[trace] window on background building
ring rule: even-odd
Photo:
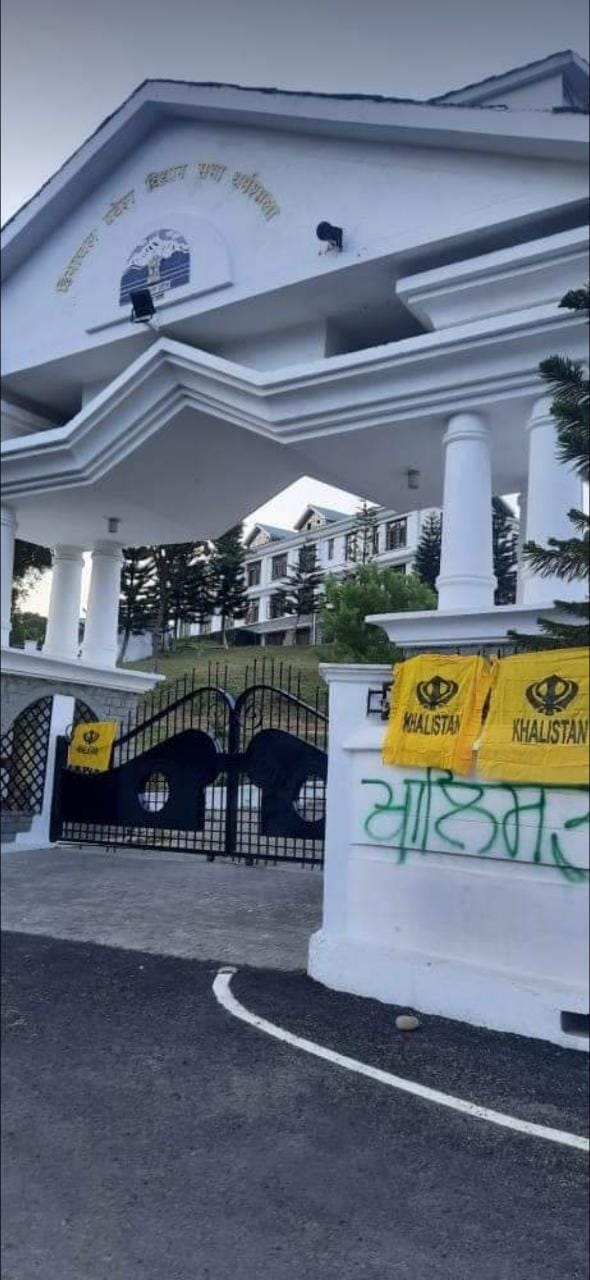
[[[387,550],[395,550],[406,547],[407,543],[407,519],[404,517],[393,520],[386,525],[386,544]]]
[[[211,619],[209,618],[202,620],[201,627],[200,634],[205,635],[211,634],[212,626]]]
[[[350,561],[356,561],[356,532],[352,531],[345,536],[345,560]]]
[[[405,563],[391,566],[394,572],[402,575],[406,575],[406,567]]]
[[[251,587],[259,585],[261,581],[261,561],[257,561],[247,566],[247,581],[248,587]]]
[[[248,606],[245,618],[245,624],[252,624],[258,622],[259,618],[259,601],[255,600],[250,602]]]
[[[334,560],[335,546],[335,538],[330,538],[327,542],[327,560]]]
[[[271,574],[272,580],[280,579],[285,577],[287,573],[287,554],[277,556],[273,557]]]
[[[269,618],[274,619],[285,616],[285,596],[283,592],[277,592],[270,597],[269,606]]]
[[[378,525],[375,525],[372,532],[372,551],[375,555],[379,554],[380,546],[380,530]]]

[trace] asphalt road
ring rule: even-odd
[[[407,1280],[586,1280],[585,1226],[586,1162],[583,1154],[456,1114],[309,1057],[231,1018],[211,996],[215,964],[22,934],[7,934],[4,940],[4,1075],[3,1280]],[[429,1019],[411,1037],[393,1033],[391,1009],[322,990],[302,975],[245,969],[234,978],[234,993],[251,1009],[313,1039],[488,1105],[514,1106],[514,1114],[581,1132],[586,1056]]]

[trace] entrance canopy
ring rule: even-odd
[[[489,425],[495,493],[519,491],[527,471],[525,421],[542,388],[536,371],[540,358],[566,343],[570,353],[584,356],[585,325],[550,306],[505,315],[359,352],[274,372],[243,367],[166,338],[160,338],[66,425],[11,439],[3,447],[5,500],[18,510],[19,536],[44,544],[71,542],[88,547],[108,533],[108,521],[116,518],[118,543],[173,542],[216,536],[300,475],[308,474],[402,510],[410,500],[424,507],[441,503],[443,467],[442,434],[448,416],[477,408]],[[418,472],[418,492],[408,492],[408,471]]]

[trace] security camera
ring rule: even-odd
[[[326,221],[321,221],[316,228],[316,235],[319,240],[328,243],[331,248],[342,251],[343,245],[343,229],[333,225]]]

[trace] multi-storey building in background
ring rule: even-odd
[[[324,576],[342,576],[353,569],[364,557],[379,565],[392,567],[401,573],[411,572],[423,522],[432,509],[398,512],[378,507],[372,508],[375,519],[368,531],[361,530],[354,514],[348,514],[311,504],[304,511],[293,529],[278,528],[262,522],[255,525],[246,536],[246,580],[249,603],[246,618],[238,624],[240,631],[248,630],[262,644],[313,644],[319,637],[317,614],[298,616],[293,612],[286,612],[284,600],[304,546],[315,551],[315,568]],[[220,618],[214,616],[203,625],[190,628],[193,634],[210,634],[220,630]],[[371,545],[366,545],[369,536]]]

